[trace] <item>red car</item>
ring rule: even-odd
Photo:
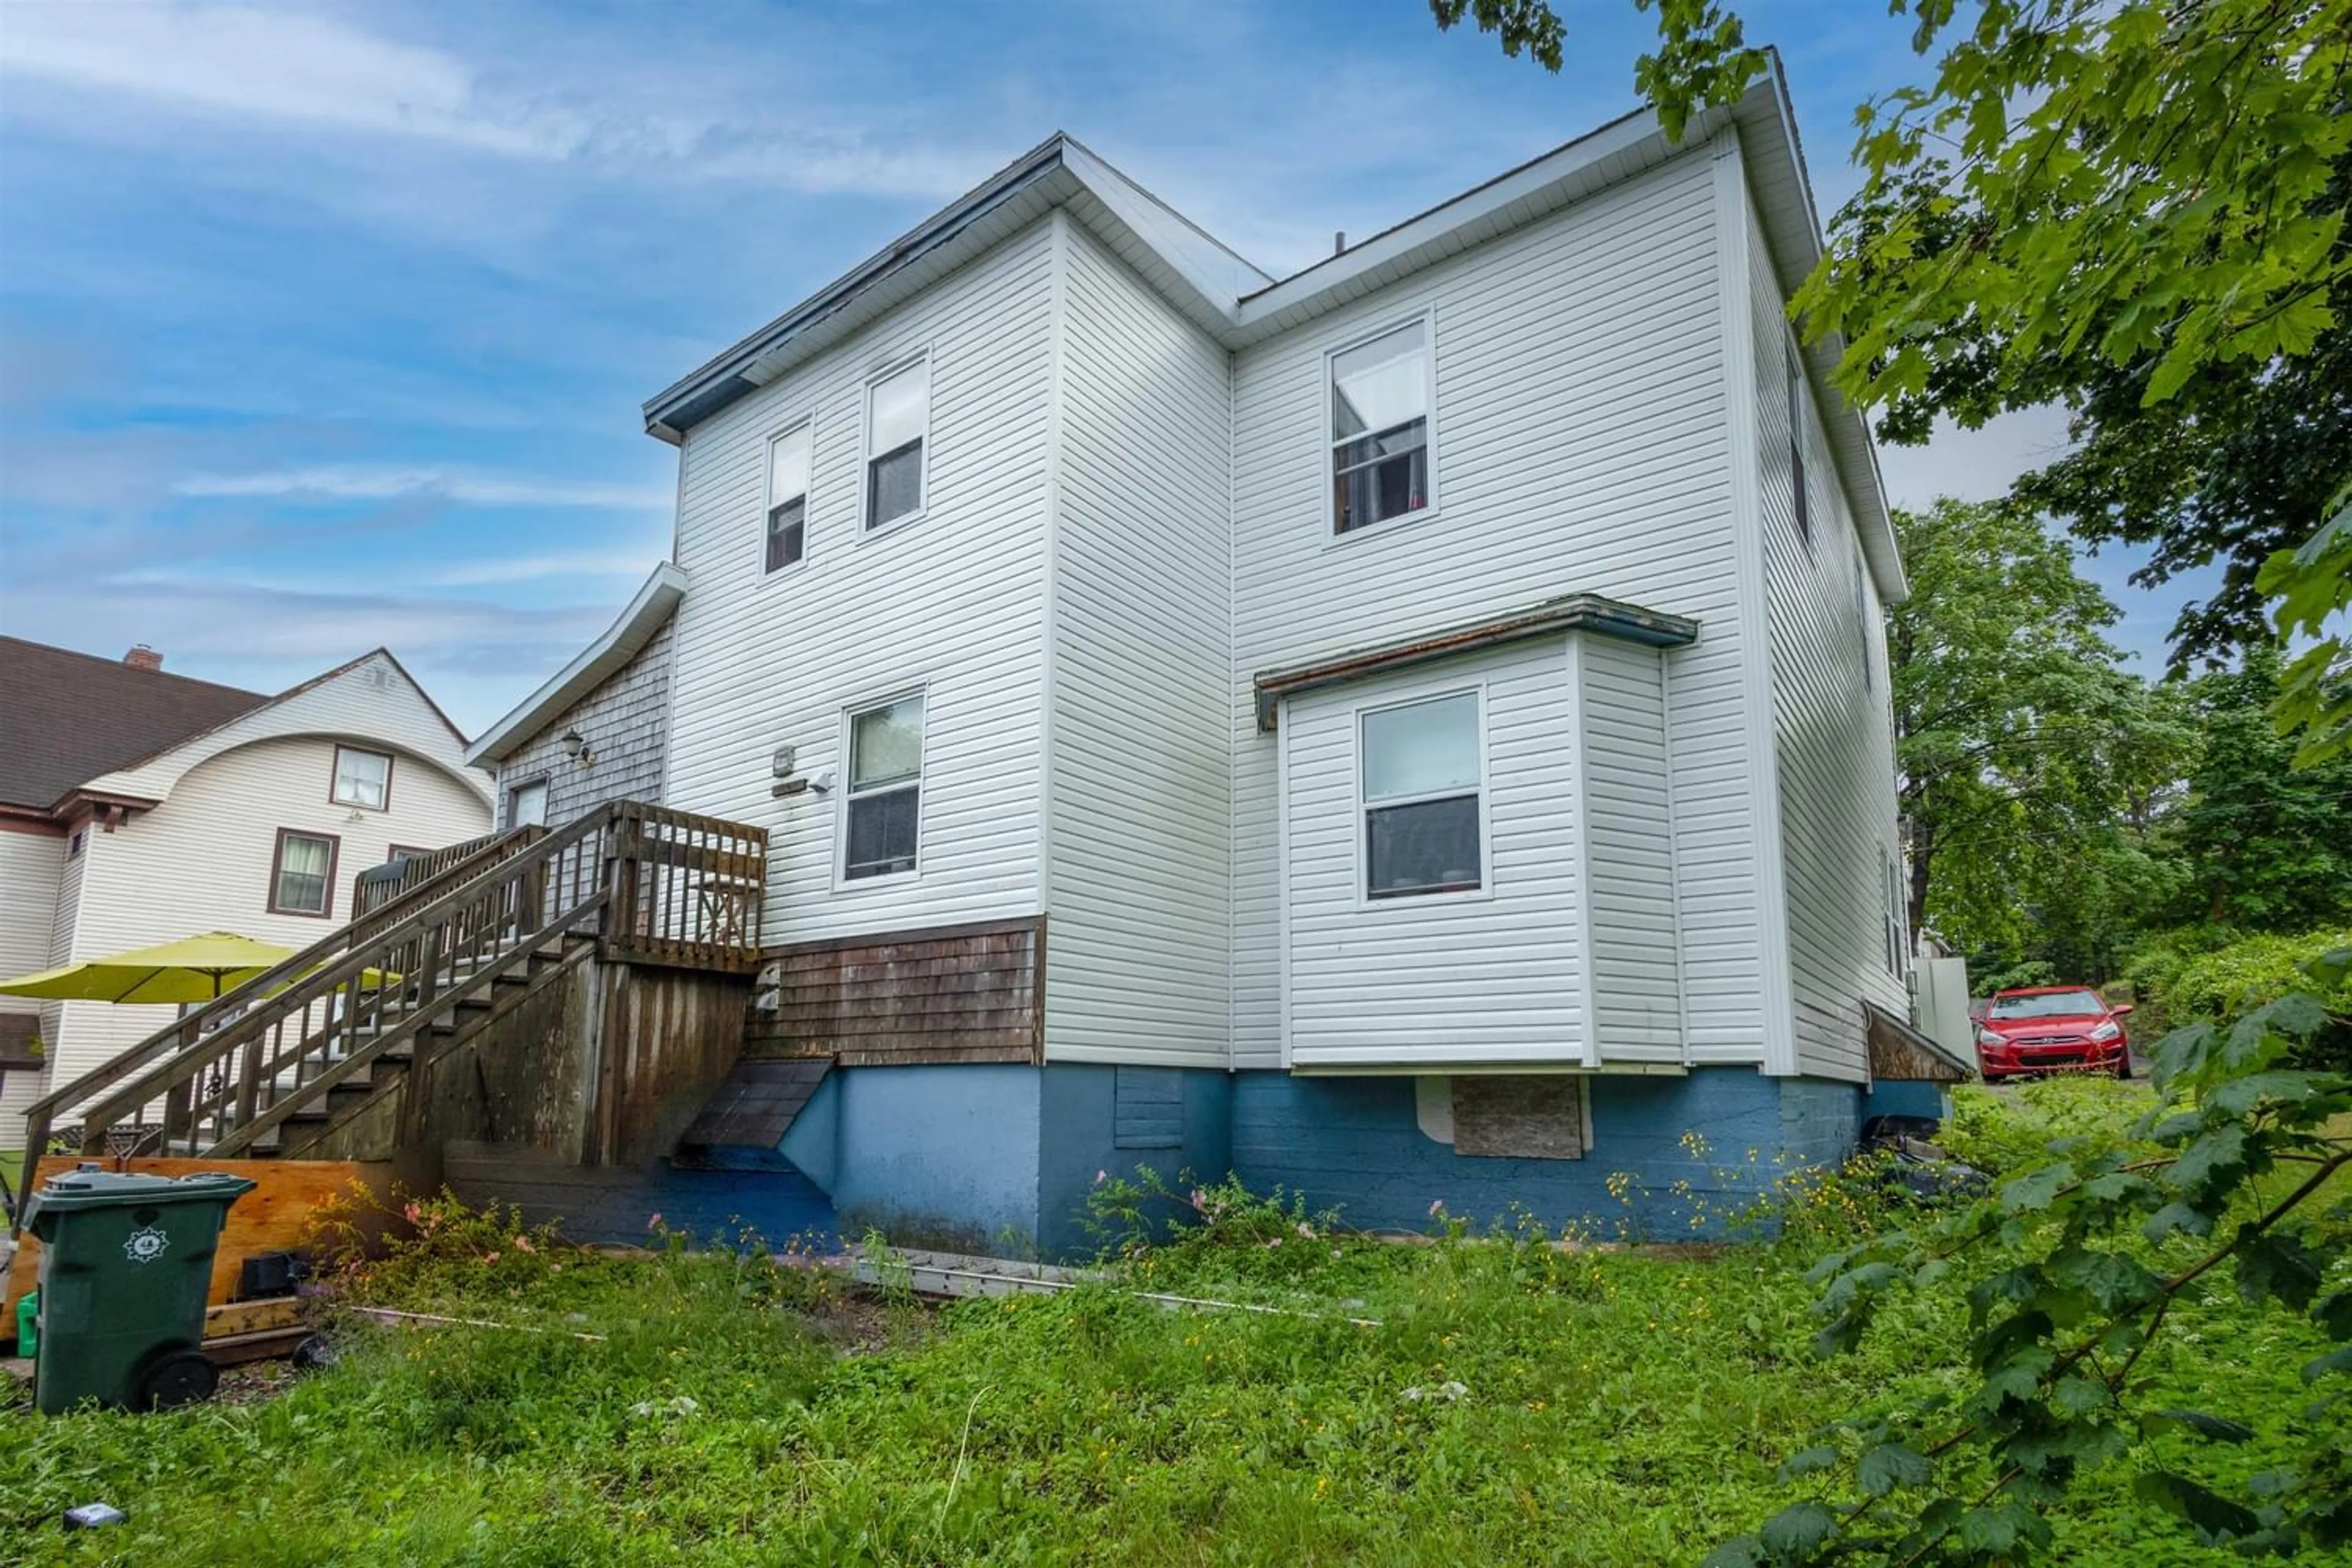
[[[1988,1084],[2016,1076],[2066,1072],[2109,1072],[2120,1079],[2131,1077],[2130,1057],[2122,1018],[2133,1011],[2129,1005],[2108,1005],[2093,989],[2078,986],[2018,988],[1996,993],[1978,1024],[1977,1047],[1981,1076]]]

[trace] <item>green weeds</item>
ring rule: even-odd
[[[1819,1321],[1804,1271],[1879,1202],[1866,1171],[1784,1188],[1772,1239],[1729,1247],[1643,1247],[1549,1236],[1526,1217],[1483,1233],[1434,1215],[1423,1246],[1381,1243],[1287,1197],[1105,1175],[1096,1201],[1117,1277],[1063,1293],[963,1302],[876,1354],[836,1353],[844,1300],[833,1276],[740,1246],[699,1252],[657,1232],[645,1255],[602,1257],[494,1215],[420,1204],[412,1237],[341,1284],[350,1297],[509,1326],[397,1330],[342,1320],[340,1360],[269,1403],[142,1416],[0,1415],[0,1561],[152,1564],[1446,1563],[1686,1563],[1790,1500],[1775,1472],[1826,1421],[1959,1389],[1968,1305],[1928,1289],[1890,1304],[1864,1352],[1823,1362],[1807,1348]],[[2293,1347],[2252,1343],[2241,1318],[2186,1302],[2195,1334],[2149,1369],[2181,1407],[2202,1408],[2287,1364],[2277,1397],[2288,1409]],[[2163,1568],[2177,1533],[2121,1481],[2090,1490],[2055,1521],[2072,1562]],[[130,1511],[126,1526],[72,1537],[54,1522],[64,1506],[102,1498]],[[1251,1303],[1264,1310],[1169,1310],[1139,1291]],[[2267,1430],[2231,1457],[2260,1468]]]

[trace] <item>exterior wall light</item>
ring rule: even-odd
[[[566,754],[583,768],[593,765],[594,753],[576,729],[569,729],[561,738],[561,742]]]

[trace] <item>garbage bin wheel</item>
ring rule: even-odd
[[[141,1376],[134,1403],[140,1408],[162,1410],[208,1399],[217,1385],[217,1371],[200,1351],[186,1350],[172,1352],[158,1361]]]

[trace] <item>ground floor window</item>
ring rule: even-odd
[[[1468,691],[1365,711],[1360,715],[1360,784],[1366,897],[1375,900],[1476,889],[1484,885],[1483,776],[1479,693]]]
[[[848,881],[914,871],[918,867],[925,700],[919,692],[850,715],[849,763],[843,878]]]

